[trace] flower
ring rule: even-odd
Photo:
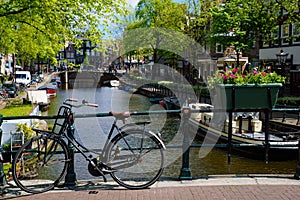
[[[218,84],[235,84],[239,85],[248,84],[257,84],[259,85],[269,83],[284,83],[286,78],[280,75],[279,75],[275,72],[270,73],[263,71],[259,71],[256,69],[251,69],[247,72],[241,73],[239,69],[238,68],[234,68],[231,70],[223,71],[221,70],[217,71],[214,76],[209,77],[209,85],[212,86]]]

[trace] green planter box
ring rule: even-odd
[[[216,93],[217,101],[220,107],[228,110],[237,109],[262,109],[273,108],[276,103],[280,87],[282,87],[282,83],[271,83],[269,84],[264,84],[260,85],[252,84],[239,85],[227,84],[220,84],[216,86]],[[270,100],[268,94],[268,90],[270,90]]]

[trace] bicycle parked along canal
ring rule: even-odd
[[[94,176],[102,176],[105,182],[107,181],[105,175],[109,174],[119,185],[129,189],[141,189],[149,187],[157,181],[163,172],[165,159],[164,154],[165,147],[159,135],[146,130],[145,125],[149,122],[144,122],[132,124],[127,124],[121,127],[117,125],[117,120],[123,120],[131,115],[129,112],[110,112],[110,115],[115,117],[103,148],[98,152],[89,149],[82,144],[79,139],[74,138],[74,113],[71,108],[78,108],[84,106],[99,106],[95,104],[90,104],[83,100],[81,104],[78,104],[76,99],[69,98],[64,100],[63,105],[60,106],[52,131],[36,130],[37,136],[27,141],[17,152],[14,159],[12,168],[13,172],[13,178],[17,186],[23,190],[30,193],[39,193],[51,190],[55,187],[61,185],[62,179],[66,176],[67,172],[73,161],[71,147],[88,161],[88,171]]]

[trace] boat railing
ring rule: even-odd
[[[300,106],[297,108],[292,107],[285,104],[283,105],[278,105],[278,107],[277,108],[273,108],[271,114],[270,118],[272,119],[274,116],[275,114],[277,118],[281,118],[281,122],[287,122],[287,118],[291,115],[294,120],[296,117],[297,121],[295,120],[292,121],[295,122],[294,125],[300,125]],[[277,114],[280,113],[280,115]]]

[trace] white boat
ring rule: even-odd
[[[55,85],[51,84],[47,85],[44,85],[38,88],[38,90],[46,90],[46,93],[49,98],[53,97],[57,97],[56,96],[57,87]]]
[[[120,82],[117,80],[110,80],[110,86],[113,87],[119,87],[120,86]]]

